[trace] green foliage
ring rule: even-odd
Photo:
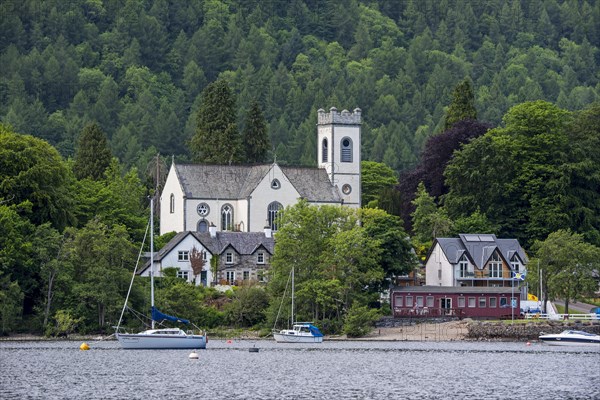
[[[370,332],[375,322],[379,319],[380,315],[379,311],[375,309],[369,309],[368,307],[364,306],[353,305],[348,312],[345,318],[343,332],[349,337],[359,337],[364,336]]]
[[[0,196],[9,204],[17,205],[19,214],[28,217],[33,224],[39,224],[50,221],[54,227],[61,229],[74,221],[72,211],[72,203],[70,189],[72,178],[65,164],[56,150],[46,142],[28,135],[21,135],[13,132],[0,124]]]
[[[227,81],[222,79],[208,85],[202,93],[202,102],[197,114],[197,128],[196,133],[191,142],[191,147],[194,159],[198,162],[218,164],[226,164],[237,163],[242,160],[241,145],[241,138],[237,129],[235,100]]]
[[[477,119],[477,111],[475,105],[475,98],[471,80],[468,77],[456,86],[452,94],[452,101],[446,113],[444,130],[448,130],[457,122],[469,119],[473,120]]]
[[[83,130],[79,139],[75,157],[75,162],[73,166],[73,170],[76,177],[80,180],[86,178],[97,180],[104,178],[104,174],[110,163],[112,157],[106,136],[95,122],[86,126]]]
[[[362,195],[361,204],[366,205],[374,202],[378,203],[384,189],[392,186],[398,183],[398,180],[394,171],[385,164],[372,161],[361,161],[361,183]]]
[[[7,276],[0,276],[0,334],[5,335],[11,332],[17,327],[22,315],[23,305],[22,303],[24,296],[17,282],[11,282]]]
[[[255,286],[244,286],[233,291],[232,301],[224,307],[225,319],[229,324],[235,327],[250,327],[261,324],[265,321],[265,312],[269,303],[269,298],[267,293],[264,288]]]
[[[244,145],[246,163],[261,163],[266,161],[268,153],[271,148],[267,132],[266,122],[262,111],[257,101],[254,99],[247,114],[242,135],[242,141]]]
[[[592,295],[599,287],[593,273],[600,267],[600,248],[588,243],[583,240],[583,236],[567,230],[559,230],[552,233],[543,241],[538,240],[534,244],[533,249],[539,262],[539,267],[543,272],[543,280],[545,297],[544,301],[560,299],[565,301],[565,313],[568,313],[568,306],[571,301],[575,302]],[[535,285],[538,274],[538,263],[532,263],[530,273],[530,283]]]
[[[452,228],[452,222],[446,213],[445,209],[437,207],[433,197],[428,194],[424,185],[421,181],[417,188],[417,192],[415,198],[412,202],[416,210],[412,213],[413,233],[413,238],[416,242],[421,244],[430,243],[437,237],[442,237],[450,232]]]
[[[58,310],[54,316],[55,324],[52,326],[47,328],[45,332],[46,336],[53,336],[57,337],[66,336],[72,333],[77,329],[78,325],[82,322],[83,318],[75,318],[69,311],[63,310]]]

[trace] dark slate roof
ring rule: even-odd
[[[509,262],[515,254],[519,257],[522,263],[526,264],[528,261],[527,255],[520,245],[517,239],[498,239],[494,234],[460,234],[458,238],[436,238],[436,241],[439,245],[451,264],[456,264],[464,252],[478,269],[483,269],[493,252],[497,249],[506,262]]]
[[[194,164],[175,164],[175,169],[184,193],[187,198],[206,199],[243,199],[249,196],[261,181],[271,170],[277,164],[268,164],[245,166],[212,165]],[[309,168],[285,167],[279,166],[289,182],[294,186],[301,196],[311,202],[341,202],[341,197],[337,187],[331,183],[325,170],[321,168]]]
[[[216,232],[216,237],[212,238],[208,232],[203,233],[186,231],[178,233],[159,251],[154,256],[154,261],[160,261],[178,245],[183,239],[189,235],[193,235],[210,253],[220,255],[223,251],[229,247],[233,248],[241,255],[251,255],[261,247],[271,254],[273,254],[274,248],[274,239],[272,235],[269,239],[263,232]],[[142,274],[149,266],[150,262],[148,259],[144,265],[137,273]]]
[[[213,254],[222,254],[225,249],[231,246],[241,255],[252,255],[258,248],[262,247],[271,254],[273,254],[274,248],[274,241],[273,237],[267,238],[263,232],[220,232],[216,232],[216,238],[212,238],[208,232],[193,232],[192,234]]]

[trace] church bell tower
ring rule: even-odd
[[[330,180],[339,190],[345,205],[358,208],[361,206],[361,186],[360,182],[361,172],[360,166],[361,158],[361,111],[358,107],[352,112],[345,110],[338,112],[335,107],[331,107],[328,113],[319,108],[317,125],[318,135],[318,167],[326,169]]]

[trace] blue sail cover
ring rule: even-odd
[[[323,335],[318,328],[311,324],[309,326],[310,332],[311,332],[313,336],[318,337],[322,337]]]
[[[191,322],[188,320],[164,314],[154,307],[152,307],[151,312],[152,320],[159,322],[165,320],[187,324]]]

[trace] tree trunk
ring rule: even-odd
[[[49,272],[48,289],[47,294],[46,305],[44,313],[44,318],[43,327],[46,327],[49,317],[53,295],[52,289],[53,287],[53,281],[56,275],[56,271]]]

